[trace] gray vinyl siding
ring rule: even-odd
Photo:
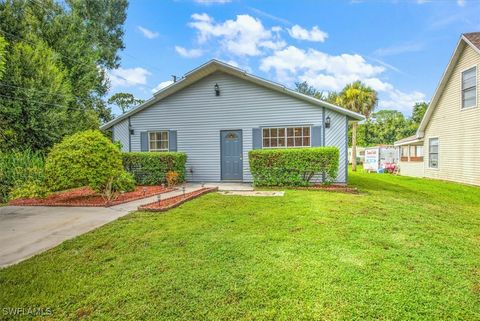
[[[326,116],[329,116],[331,120],[331,124],[330,128],[325,128],[325,146],[334,146],[338,148],[340,156],[339,159],[339,167],[338,174],[336,180],[337,182],[346,183],[347,179],[348,153],[348,144],[347,140],[348,120],[347,116],[329,110],[325,110]]]
[[[220,72],[216,72],[182,90],[131,116],[130,121],[135,134],[131,136],[131,151],[140,151],[140,132],[158,130],[177,130],[177,150],[186,152],[188,157],[187,166],[187,179],[193,181],[220,181],[220,130],[237,129],[243,130],[243,180],[247,182],[252,180],[248,162],[248,153],[252,148],[252,128],[300,125],[318,126],[322,124],[323,115],[322,108],[252,83],[243,79]],[[328,111],[332,121],[332,127],[327,130],[326,141],[340,148],[341,154],[346,157],[345,139],[345,125],[346,117],[333,111]],[[341,158],[338,181],[345,182],[344,160]],[[214,86],[217,82],[220,88],[221,96],[215,96]],[[116,130],[124,122],[114,125]],[[193,175],[189,172],[193,169]]]
[[[129,130],[128,119],[125,119],[120,122],[113,127],[113,142],[118,141],[121,143],[122,147],[122,151],[128,152],[129,150]]]

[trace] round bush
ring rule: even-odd
[[[121,152],[118,147],[114,144],[98,130],[89,130],[77,133],[63,139],[63,141],[53,147],[46,160],[45,171],[46,171],[47,183],[50,189],[55,191],[84,186],[88,186],[98,192],[103,192],[107,183],[114,179],[123,175],[124,171],[122,164]]]

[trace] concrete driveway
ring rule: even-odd
[[[21,206],[10,206],[0,207],[0,268],[17,263],[39,253],[54,247],[64,241],[92,230],[136,210],[138,206],[155,201],[158,197],[154,196],[148,198],[106,208],[96,207],[53,207]],[[189,185],[185,192],[189,192],[198,189],[199,185]],[[163,197],[169,197],[182,193],[179,191],[165,193]]]

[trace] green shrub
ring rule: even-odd
[[[55,145],[47,157],[45,169],[48,186],[54,191],[62,190],[84,186],[88,186],[98,192],[104,193],[106,188],[112,187],[115,179],[121,176],[124,171],[122,165],[121,153],[117,146],[114,144],[98,130],[88,130],[65,137],[60,143]]]
[[[29,198],[42,198],[48,195],[49,191],[45,185],[44,181],[38,182],[40,181],[29,181],[17,187],[13,188],[10,194],[10,199]]]
[[[314,175],[324,175],[326,184],[332,182],[337,175],[339,160],[339,150],[335,147],[317,147],[313,148],[281,149],[275,149],[253,150],[249,152],[249,162],[255,185],[260,186],[304,186],[309,185]]]
[[[130,152],[128,153],[123,153],[122,156],[124,168],[133,175],[137,184],[142,185],[157,185],[162,183],[166,183],[166,174],[170,171],[179,173],[178,180],[179,184],[185,180],[186,162],[187,158],[186,154],[181,152]]]
[[[30,182],[36,182],[36,184],[43,184],[45,179],[44,166],[44,155],[40,152],[33,152],[29,150],[24,151],[10,152],[0,152],[0,203],[9,200],[12,189],[20,187]]]
[[[112,189],[116,192],[126,192],[131,191],[135,189],[135,180],[132,174],[125,171],[123,171],[121,175],[120,175],[114,179]]]

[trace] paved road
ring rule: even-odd
[[[155,201],[158,197],[154,196],[149,198],[135,201],[106,208],[92,207],[48,207],[26,206],[10,206],[0,207],[0,267],[11,265],[56,246],[64,241],[85,233],[101,226],[133,211],[140,205]],[[199,185],[188,185],[186,193],[197,189]],[[181,191],[166,193],[164,197],[172,196],[181,193]]]

